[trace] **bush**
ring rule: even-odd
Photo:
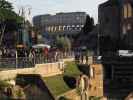
[[[68,76],[63,76],[63,79],[69,87],[70,88],[74,89],[75,87],[76,89],[76,79],[74,77]]]
[[[0,81],[0,89],[7,87],[11,86],[10,85],[10,84],[5,81],[1,80]]]
[[[89,65],[78,65],[79,70],[84,74],[88,76],[89,76],[89,72],[90,74],[89,69]]]
[[[65,96],[61,96],[61,98],[60,96],[58,100],[68,100]]]

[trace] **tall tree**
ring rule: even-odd
[[[71,42],[69,38],[65,37],[61,37],[57,36],[56,39],[56,44],[58,48],[66,52],[70,51],[71,49]]]
[[[65,37],[64,40],[65,41],[64,44],[64,48],[66,52],[72,51],[71,50],[71,42],[69,38],[67,37]]]
[[[76,47],[83,45],[81,44],[85,45],[85,43],[87,43],[85,39],[88,35],[89,37],[89,33],[95,28],[94,21],[94,19],[88,15],[86,17],[86,21],[83,28],[82,29],[75,37],[74,43],[73,46]]]
[[[86,34],[90,32],[91,32],[94,27],[94,19],[88,15],[86,17],[86,21],[84,26],[82,30],[84,34]]]
[[[2,43],[2,40],[4,36],[5,31],[10,31],[11,28],[10,27],[11,25],[13,30],[16,30],[17,25],[16,24],[16,23],[20,23],[23,19],[23,18],[19,16],[13,11],[13,7],[11,3],[5,0],[0,0],[0,47]],[[13,24],[15,26],[12,26]]]
[[[5,9],[12,10],[13,8],[12,4],[5,0],[0,0],[0,9]]]

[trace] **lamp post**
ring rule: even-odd
[[[15,53],[16,53],[16,70],[18,67],[18,54],[17,49]]]
[[[98,28],[97,37],[98,37],[97,40],[97,56],[100,56],[100,27],[99,26],[100,26],[98,22]]]

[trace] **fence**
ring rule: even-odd
[[[19,58],[0,58],[0,68],[4,69],[2,68],[7,69],[21,68],[27,68],[35,66],[34,65],[34,61],[33,61],[30,59],[26,57],[23,57]]]
[[[76,57],[75,59],[78,63],[83,64],[102,64],[100,63],[107,64],[133,64],[133,57],[131,56],[88,56],[90,57],[86,56],[82,56],[84,57],[79,56],[78,59]]]
[[[35,64],[40,64],[54,62],[58,61],[60,59],[56,60],[52,60],[41,57],[30,58],[26,57],[20,57],[18,58],[0,58],[0,68],[3,69],[3,68],[6,69],[23,68],[30,68],[35,66]]]
[[[72,56],[63,57],[61,56],[55,58],[53,57],[47,57],[41,56],[37,56],[32,58],[27,57],[23,57],[13,58],[0,58],[0,70],[8,69],[23,68],[30,68],[35,66],[35,64],[41,64],[48,63],[52,63],[60,61],[63,61],[63,58],[71,58]]]

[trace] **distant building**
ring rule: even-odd
[[[20,25],[19,23],[19,27],[16,38],[17,39],[16,43],[16,47],[19,48],[26,48],[32,46],[32,41],[29,39],[32,37],[30,31],[29,30],[29,26],[30,25],[26,24],[21,23]]]
[[[121,49],[133,49],[133,16],[133,1],[131,0],[108,0],[108,1],[104,3],[99,6],[99,12],[98,10],[99,16],[98,14],[99,20],[99,27],[100,43],[105,45],[101,45],[100,51],[101,49],[101,55],[103,50],[104,54],[107,51],[115,51]],[[109,40],[107,43],[106,40]],[[106,44],[105,43],[106,41]]]
[[[74,36],[81,31],[82,27],[83,27],[86,20],[86,15],[88,15],[84,12],[71,12],[69,13],[58,13],[55,15],[45,15],[35,16],[33,19],[33,23],[35,27],[39,29],[42,34],[48,34],[46,33],[51,34],[49,33],[61,36],[73,37]]]
[[[123,34],[120,35],[121,37],[125,42],[126,45],[127,43],[127,46],[131,49],[133,49],[133,0],[122,0],[123,2],[122,1],[121,15],[121,24],[120,22],[121,29],[121,33]]]
[[[98,27],[98,38],[98,44],[100,47],[100,53],[97,57],[93,56],[92,58],[89,58],[88,62],[83,61],[79,61],[83,64],[87,63],[88,67],[82,66],[82,72],[90,79],[88,79],[83,76],[82,75],[78,83],[80,84],[82,81],[81,88],[81,95],[85,97],[99,97],[103,98],[100,100],[130,100],[132,99],[133,85],[133,51],[132,53],[133,47],[133,0],[109,0],[99,5],[98,14],[99,12],[98,18],[99,22]],[[119,52],[118,54],[118,49],[120,53],[120,51],[124,51],[124,52],[128,51],[129,52],[122,55],[121,56]],[[79,57],[81,59],[86,57]],[[88,85],[85,84],[87,83]]]
[[[30,46],[37,44],[37,39],[38,41],[37,36],[37,32],[36,32],[33,30],[29,30],[29,38]]]
[[[98,13],[99,27],[99,31],[100,47],[100,54],[102,55],[109,51],[113,51],[112,52],[117,49],[118,49],[120,48],[116,46],[118,42],[116,42],[119,38],[121,29],[120,28],[121,17],[119,16],[121,15],[120,12],[120,6],[119,2],[118,4],[119,0],[108,0],[108,1],[100,5],[99,6]],[[116,44],[113,44],[114,43]]]
[[[16,39],[15,43],[16,41],[16,46],[19,48],[28,48],[33,46],[31,45],[37,44],[37,32],[36,32],[34,28],[33,30],[33,28],[29,22],[27,20],[27,23],[26,21],[24,25],[23,23],[19,24],[19,25],[16,35]]]
[[[98,85],[91,84],[91,89],[95,88],[93,89],[96,91],[91,90],[89,91],[90,95],[92,92],[92,96],[103,96],[107,97],[107,100],[124,100],[133,90],[133,83],[132,85],[133,79],[133,67],[132,59],[133,61],[133,56],[127,56],[129,55],[123,56],[119,56],[118,54],[118,50],[133,50],[133,0],[109,0],[104,3],[99,5],[99,31],[100,52],[101,57],[100,59],[101,61],[99,65],[97,64],[94,65],[100,66],[98,67],[102,69],[95,68],[93,71],[95,75],[94,74],[94,78],[90,79],[93,80]],[[92,65],[92,68],[97,67]],[[100,92],[101,94],[96,94]]]

